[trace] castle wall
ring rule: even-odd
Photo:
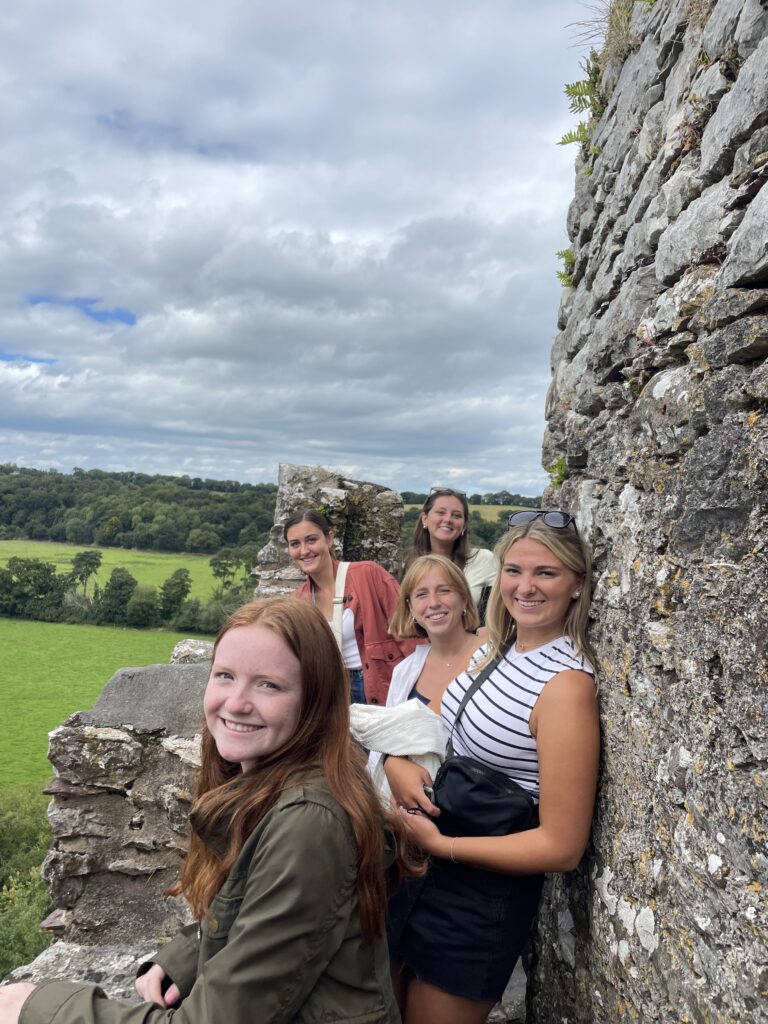
[[[573,287],[564,292],[553,353],[543,462],[568,477],[546,494],[547,506],[573,509],[597,554],[593,633],[602,662],[601,703],[604,750],[592,849],[579,871],[552,880],[542,908],[528,1021],[567,1024],[607,1022],[738,1022],[768,1020],[768,946],[765,929],[766,841],[766,640],[767,626],[766,494],[768,366],[768,7],[754,0],[659,0],[653,5],[634,3],[629,56],[606,67],[607,103],[577,173],[567,226],[574,254]]]

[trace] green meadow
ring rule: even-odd
[[[216,582],[209,564],[210,555],[199,555],[187,553],[173,553],[116,548],[91,548],[87,545],[76,545],[44,541],[18,540],[0,540],[0,566],[5,566],[11,557],[32,558],[56,564],[58,572],[64,573],[69,572],[74,555],[83,550],[99,550],[102,555],[102,563],[96,579],[100,587],[104,587],[114,567],[122,567],[128,570],[141,585],[159,587],[178,568],[187,568],[192,579],[192,587],[189,597],[205,600],[211,598]],[[93,578],[88,585],[89,593],[93,591]]]
[[[53,775],[47,756],[47,734],[74,712],[91,708],[107,680],[120,668],[168,662],[174,646],[185,635],[169,632],[38,622],[0,617],[0,791],[26,783],[42,788]]]

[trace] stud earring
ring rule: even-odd
[[[581,594],[580,590],[573,595],[573,599],[578,599],[580,596]]]

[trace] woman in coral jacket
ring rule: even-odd
[[[350,739],[345,673],[334,638],[317,609],[285,597],[253,602],[237,611],[219,632],[205,694],[201,773],[191,818],[192,834],[177,893],[184,894],[197,920],[141,967],[136,987],[144,1002],[133,1006],[109,999],[93,983],[52,981],[37,985],[23,983],[0,988],[0,1024],[169,1024],[234,1024],[245,1021],[300,1024],[319,1021],[376,1024],[400,1024],[392,992],[384,930],[387,867],[393,859],[386,828],[402,837],[403,827],[378,805],[360,749]]]
[[[414,651],[415,641],[394,638],[388,631],[388,623],[396,607],[399,590],[398,582],[378,564],[370,561],[341,563],[332,556],[334,532],[327,518],[314,510],[299,510],[286,521],[283,531],[290,555],[308,579],[293,593],[296,598],[312,601],[333,627],[335,617],[340,626],[337,636],[343,659],[350,676],[350,692],[353,703],[385,704],[392,672],[398,663]],[[340,570],[347,571],[342,594],[337,594]]]

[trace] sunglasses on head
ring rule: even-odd
[[[555,529],[564,529],[573,524],[575,529],[575,518],[568,512],[557,510],[527,509],[513,512],[508,516],[508,527],[526,524],[540,517],[545,524]]]
[[[466,494],[463,491],[446,487],[441,487],[432,487],[429,492],[429,496],[436,495],[454,496],[466,498]]]

